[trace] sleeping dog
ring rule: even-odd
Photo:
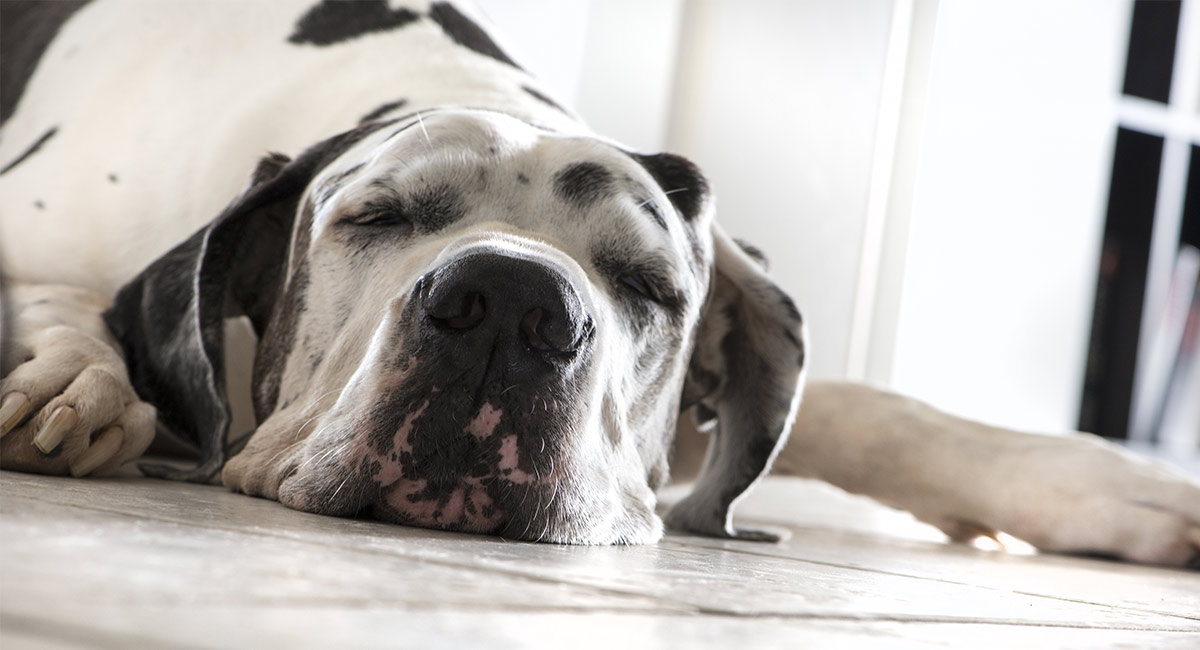
[[[4,468],[81,476],[108,473],[158,443],[184,445],[198,454],[195,467],[140,464],[149,476],[208,481],[318,514],[373,516],[396,523],[561,543],[652,543],[669,527],[715,536],[771,540],[773,535],[733,526],[732,507],[779,455],[776,471],[817,478],[912,512],[959,540],[1003,530],[1048,550],[1097,552],[1145,562],[1187,565],[1200,547],[1200,485],[1178,473],[1139,460],[1089,435],[1040,436],[986,427],[867,386],[804,382],[807,337],[798,308],[767,276],[752,249],[734,242],[714,220],[713,193],[698,167],[676,154],[636,152],[593,133],[505,54],[470,7],[444,2],[171,2],[99,0],[95,2],[0,3],[4,28],[0,211],[8,286],[0,416]],[[251,395],[256,426],[248,439],[232,439],[226,383],[227,318],[247,318],[256,338]],[[707,453],[691,493],[660,518],[655,509],[682,412],[710,433]]]

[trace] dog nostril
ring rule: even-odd
[[[456,330],[465,330],[472,329],[482,321],[486,312],[483,296],[479,293],[471,293],[464,296],[461,309],[458,315],[439,319],[444,326]]]
[[[542,352],[559,353],[571,353],[577,351],[593,328],[590,321],[582,324],[553,310],[547,311],[540,306],[527,312],[520,321],[520,330],[529,348]]]
[[[521,321],[521,328],[525,336],[527,341],[532,348],[543,351],[550,351],[555,349],[543,339],[541,334],[538,329],[544,314],[542,308],[535,308],[526,314]]]

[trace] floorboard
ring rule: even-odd
[[[114,647],[622,647],[819,647],[961,647],[967,643],[995,647],[1200,647],[1200,573],[1075,558],[984,551],[940,541],[940,534],[904,515],[806,481],[769,479],[741,508],[744,519],[785,531],[790,537],[779,545],[729,541],[671,534],[659,545],[636,547],[579,547],[533,544],[306,514],[213,487],[141,479],[73,480],[0,472],[0,645],[9,648]]]

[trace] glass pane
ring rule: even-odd
[[[1138,342],[1164,138],[1121,128],[1117,135],[1105,228],[1080,417],[1080,429],[1112,438],[1127,438]]]
[[[1165,103],[1168,103],[1181,7],[1181,0],[1138,0],[1134,4],[1123,93]]]

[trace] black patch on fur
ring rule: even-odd
[[[531,96],[545,104],[565,114],[567,111],[559,104],[544,94],[527,85],[522,85],[522,89]]]
[[[57,133],[58,126],[51,128],[46,132],[16,159],[0,170],[0,176],[5,174],[26,160],[34,154],[48,141]]]
[[[341,188],[343,181],[364,167],[365,163],[359,163],[330,179],[316,192],[316,197],[317,205],[321,206],[325,203]]]
[[[326,46],[353,39],[370,33],[388,31],[402,27],[417,20],[420,16],[406,8],[391,10],[385,0],[324,0],[310,9],[298,20],[294,31],[288,38],[288,42],[295,44],[311,44],[319,46]]]
[[[698,424],[701,425],[711,422],[716,419],[718,414],[713,409],[702,403],[698,403],[695,407],[695,418]]]
[[[278,152],[273,152],[260,159],[252,173],[251,180],[251,185],[257,185],[267,181],[275,177],[292,160],[287,156]]]
[[[8,302],[9,293],[5,285],[4,274],[0,273],[0,332],[5,334],[0,336],[0,377],[7,376],[18,364],[14,354],[14,347],[10,341],[11,337],[6,333],[13,332],[12,325],[13,316],[11,307]],[[3,259],[0,259],[0,269],[3,264]]]
[[[771,290],[775,293],[777,298],[787,314],[794,322],[798,324],[802,322],[802,317],[800,312],[790,296],[777,286],[772,285]]]
[[[430,11],[430,18],[436,22],[442,28],[446,35],[458,44],[490,58],[519,69],[521,68],[503,52],[488,35],[485,31],[451,5],[444,2],[434,2]]]
[[[759,264],[763,271],[769,271],[769,261],[763,251],[757,247],[741,239],[735,238],[734,241],[744,252]]]
[[[44,210],[46,206],[45,207],[45,203],[41,200],[36,200],[34,203],[34,207],[39,210]]]
[[[517,180],[519,184],[525,185],[529,185],[530,181],[529,177],[523,173],[517,173]]]
[[[557,197],[576,208],[584,208],[611,193],[615,187],[612,173],[599,164],[590,162],[581,162],[569,166],[557,173],[554,179],[554,189]]]
[[[87,0],[63,0],[51,2],[40,0],[1,0],[0,5],[0,125],[12,115],[30,77],[44,53],[63,25],[74,13],[87,4]]]
[[[252,374],[253,402],[256,420],[261,423],[277,408],[282,375],[288,357],[294,347],[297,323],[305,307],[309,278],[307,260],[301,259],[294,275],[289,280],[286,288],[262,337],[254,361]]]
[[[681,397],[681,410],[695,405],[699,409],[702,400],[717,390],[721,382],[721,376],[717,370],[711,369],[702,365],[697,354],[693,354],[689,361],[688,369]],[[702,424],[717,417],[715,413],[705,418],[700,416],[705,414],[697,410],[697,423]],[[706,407],[707,412],[712,410]]]
[[[394,111],[404,107],[408,103],[406,99],[402,99],[384,104],[363,116],[359,121],[360,125],[379,119]]]
[[[118,176],[114,173],[109,173],[107,177],[107,178],[110,183],[116,184],[120,181],[119,180]]]
[[[684,220],[691,221],[697,217],[709,190],[707,180],[695,165],[685,158],[674,154],[663,153],[654,155],[630,154],[632,158],[644,167],[656,181]]]

